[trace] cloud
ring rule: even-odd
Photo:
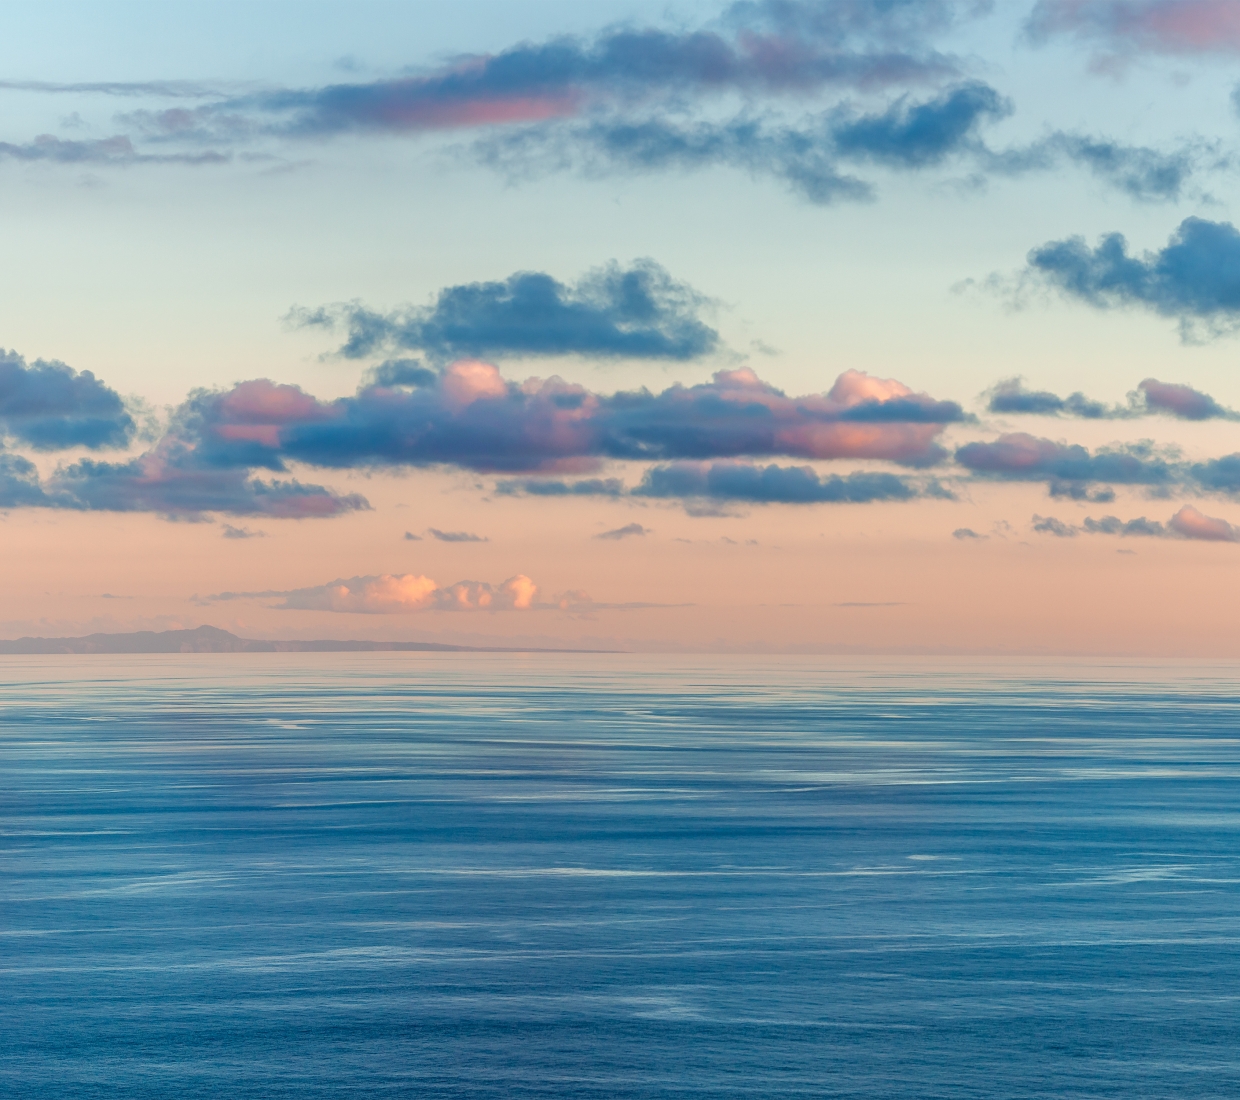
[[[158,164],[210,165],[227,163],[230,159],[227,155],[212,151],[194,153],[158,154],[139,153],[129,136],[115,135],[109,138],[85,140],[65,140],[46,133],[26,143],[0,142],[0,158],[29,162],[49,162],[63,164],[117,165]]]
[[[1193,464],[1190,468],[1190,478],[1206,490],[1234,494],[1240,493],[1240,452]]]
[[[1088,170],[1099,179],[1139,200],[1172,200],[1178,198],[1183,187],[1193,173],[1200,150],[1191,145],[1169,153],[1142,146],[1131,146],[1113,140],[1060,132],[1053,135],[1032,148],[1045,150],[1053,159],[1056,154]]]
[[[355,303],[312,310],[294,310],[289,316],[296,324],[332,327],[343,322],[349,336],[338,352],[348,358],[364,357],[381,350],[420,350],[440,362],[463,358],[578,355],[605,358],[688,360],[716,351],[719,335],[697,318],[704,299],[688,285],[677,281],[652,260],[639,260],[626,269],[614,263],[593,271],[571,286],[540,272],[518,272],[504,281],[451,286],[440,291],[433,307],[404,309],[382,315]],[[432,385],[434,374],[408,360],[395,360],[376,368],[374,380],[377,385]]]
[[[1057,132],[1025,148],[993,151],[981,142],[981,126],[1009,114],[1012,107],[993,87],[966,76],[967,64],[934,48],[936,36],[991,9],[989,0],[765,0],[732,4],[721,16],[698,28],[612,27],[592,36],[565,36],[513,45],[496,53],[460,56],[418,74],[313,87],[251,88],[230,94],[227,86],[179,82],[56,84],[15,81],[1,87],[167,97],[177,102],[163,109],[132,111],[119,119],[132,131],[100,142],[69,142],[46,135],[27,145],[2,147],[17,157],[124,164],[146,161],[218,162],[220,153],[146,154],[134,150],[133,141],[224,146],[243,142],[314,141],[345,135],[404,137],[447,132],[481,133],[472,150],[483,162],[499,168],[581,168],[589,173],[725,166],[775,177],[813,203],[869,200],[875,186],[848,173],[848,163],[920,171],[968,155],[976,172],[1010,175],[1075,163],[1137,198],[1175,198],[1194,167],[1193,156],[1124,145],[1107,138]],[[849,96],[890,95],[880,109],[861,111]]]
[[[1127,404],[1109,406],[1077,392],[1065,398],[1048,391],[1032,391],[1025,389],[1022,378],[1003,380],[987,392],[989,412],[996,413],[1066,416],[1090,419],[1124,419],[1148,415],[1171,415],[1181,419],[1198,420],[1214,418],[1237,419],[1239,414],[1221,405],[1210,396],[1181,383],[1165,383],[1153,378],[1144,379],[1135,391],[1129,393]]]
[[[534,604],[538,591],[537,586],[526,576],[518,574],[495,586],[483,582],[465,581],[442,587],[426,576],[412,574],[398,575],[385,574],[337,580],[324,585],[281,592],[238,594],[226,593],[212,599],[252,596],[280,597],[284,601],[277,605],[280,609],[326,611],[371,614],[398,614],[430,610],[453,611],[476,611],[529,610]]]
[[[1202,541],[1240,542],[1240,530],[1222,519],[1206,516],[1191,505],[1185,505],[1165,524],[1142,517],[1126,521],[1114,516],[1105,516],[1097,520],[1087,517],[1079,528],[1070,526],[1053,517],[1033,516],[1033,528],[1035,532],[1052,534],[1059,537],[1074,537],[1080,533],[1112,535],[1128,537],[1178,538]]]
[[[1206,516],[1190,505],[1184,505],[1172,518],[1168,524],[1169,529],[1182,537],[1194,540],[1240,542],[1240,531],[1223,519]]]
[[[1144,396],[1147,407],[1152,411],[1168,413],[1182,419],[1195,420],[1214,418],[1236,419],[1237,414],[1219,404],[1211,397],[1184,384],[1164,383],[1148,377],[1139,384],[1139,389]]]
[[[1083,522],[1082,529],[1089,533],[1125,536],[1166,537],[1167,529],[1162,523],[1141,517],[1125,522],[1114,516],[1104,516],[1099,521],[1088,517]]]
[[[952,537],[958,540],[979,540],[984,539],[988,536],[981,535],[968,527],[964,527],[953,530]]]
[[[1208,53],[1240,53],[1240,10],[1232,0],[1039,0],[1029,17],[1026,26],[1027,33],[1034,42],[1043,42],[1054,36],[1067,35],[1098,42],[1119,53],[1147,53],[1189,56]]]
[[[927,39],[979,5],[903,0],[853,0],[829,4],[769,1],[734,4],[713,28],[677,30],[631,27],[611,28],[591,38],[562,36],[541,42],[524,42],[493,54],[464,56],[423,74],[374,81],[258,91],[194,109],[134,113],[132,120],[153,136],[259,130],[295,138],[314,138],[351,133],[402,134],[547,121],[661,101],[705,102],[732,95],[800,98],[826,88],[873,88],[939,80],[957,71],[957,62],[928,48]]]
[[[1102,418],[1110,415],[1110,410],[1102,403],[1086,398],[1083,393],[1077,392],[1064,399],[1048,391],[1030,391],[1025,389],[1021,378],[1012,378],[997,383],[988,393],[988,411],[1001,414],[1068,415],[1090,418]]]
[[[409,531],[405,531],[403,537],[407,541],[422,541],[422,537]]]
[[[21,355],[0,348],[0,427],[6,435],[40,450],[53,450],[79,446],[90,448],[123,447],[131,441],[136,427],[119,394],[100,381],[89,371],[78,372],[61,362],[40,360],[28,365]]]
[[[850,173],[850,166],[865,164],[901,171],[923,171],[957,157],[976,173],[1008,177],[1051,171],[1066,163],[1081,167],[1108,184],[1140,200],[1175,200],[1201,159],[1200,143],[1169,152],[1059,130],[1028,145],[995,150],[981,139],[982,123],[1005,116],[1011,108],[995,89],[976,81],[950,87],[936,97],[915,102],[902,95],[878,113],[861,114],[848,103],[792,121],[746,112],[727,120],[685,118],[658,113],[642,116],[614,115],[571,124],[529,126],[482,137],[472,148],[483,162],[500,169],[557,171],[575,165],[591,177],[615,171],[643,172],[728,167],[781,180],[809,202],[866,201],[875,198],[875,185]]]
[[[922,494],[909,480],[889,473],[858,472],[821,477],[810,467],[755,466],[741,463],[727,462],[713,464],[682,462],[649,469],[633,495],[661,498],[702,499],[757,503],[868,503],[878,501],[906,501]]]
[[[933,100],[912,104],[902,97],[881,114],[853,118],[839,114],[829,132],[834,151],[841,157],[865,160],[896,167],[917,168],[938,163],[974,140],[979,123],[985,118],[1001,118],[1011,113],[1011,106],[991,87],[979,82],[970,82],[947,90]]]
[[[1033,530],[1038,533],[1049,534],[1062,538],[1069,537],[1075,537],[1078,533],[1078,529],[1066,524],[1054,517],[1044,517],[1034,514],[1032,522]]]
[[[643,536],[649,534],[651,530],[636,522],[595,535],[594,538],[608,540],[619,540],[633,536]]]
[[[237,527],[226,523],[223,524],[222,537],[226,539],[246,539],[266,537],[266,533],[262,531],[255,531],[245,527]]]
[[[620,497],[626,492],[623,482],[618,478],[596,479],[581,479],[571,482],[556,479],[525,478],[500,480],[494,490],[502,495],[571,496],[595,496]]]
[[[1117,233],[1107,234],[1092,251],[1081,237],[1048,243],[1029,252],[1029,269],[1066,294],[1101,309],[1136,305],[1179,320],[1183,339],[1215,335],[1234,329],[1240,320],[1240,234],[1230,222],[1214,222],[1191,216],[1183,220],[1165,248],[1138,256],[1129,254],[1124,236]]]
[[[791,398],[747,369],[716,372],[711,382],[688,387],[677,384],[657,394],[645,389],[602,396],[557,378],[507,382],[493,365],[478,361],[457,361],[440,374],[434,387],[399,388],[364,385],[355,396],[324,404],[295,387],[254,379],[223,393],[196,393],[179,414],[179,427],[203,463],[218,466],[246,465],[281,471],[289,460],[329,468],[450,465],[483,471],[542,472],[584,471],[607,459],[662,460],[784,455],[811,459],[870,458],[924,466],[944,457],[937,438],[948,424],[966,419],[958,403],[936,401],[893,380],[876,379],[855,370],[843,373],[828,392]]]
[[[1043,481],[1080,485],[1100,481],[1130,485],[1164,486],[1174,484],[1181,476],[1178,467],[1148,444],[1124,444],[1100,449],[1092,454],[1083,446],[1058,442],[1024,433],[1008,433],[989,443],[977,442],[964,445],[956,451],[955,459],[977,476],[1016,481]]]
[[[453,543],[473,543],[488,542],[489,539],[470,532],[458,531],[444,531],[429,527],[429,533],[438,541]]]
[[[166,437],[154,450],[127,462],[111,463],[85,459],[55,471],[47,481],[44,503],[57,507],[120,512],[151,512],[172,517],[194,519],[210,513],[281,518],[325,518],[370,508],[366,500],[358,494],[339,494],[325,487],[293,481],[264,481],[250,477],[246,468],[219,468],[204,464],[193,450],[173,437]]]
[[[17,455],[0,452],[0,509],[40,506],[49,506],[51,503],[40,484],[37,468],[27,459]]]

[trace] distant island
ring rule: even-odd
[[[241,638],[224,629],[204,625],[192,630],[142,631],[127,633],[97,633],[81,637],[63,638],[25,637],[14,640],[0,640],[0,655],[83,654],[227,653],[362,652],[461,652],[465,653],[522,652],[564,653],[601,651],[538,649],[527,647],[474,647],[425,642],[354,640],[290,640],[272,641]]]

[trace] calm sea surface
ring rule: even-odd
[[[381,654],[0,658],[0,1095],[26,1098],[579,1097],[1240,1097],[1240,666],[1211,664]]]

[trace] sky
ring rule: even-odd
[[[217,626],[254,638],[375,638],[485,645],[672,651],[1240,656],[1240,209],[1240,9],[1228,0],[746,0],[734,3],[524,0],[431,2],[61,3],[9,3],[0,44],[0,430],[0,637]]]

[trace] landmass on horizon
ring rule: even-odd
[[[226,630],[208,625],[193,629],[120,633],[97,633],[80,637],[45,638],[28,636],[13,640],[0,640],[0,655],[84,654],[226,653],[315,652],[463,652],[467,653],[524,652],[555,653],[582,652],[598,653],[612,651],[515,647],[477,647],[428,642],[377,641],[367,640],[262,640],[242,638]]]

